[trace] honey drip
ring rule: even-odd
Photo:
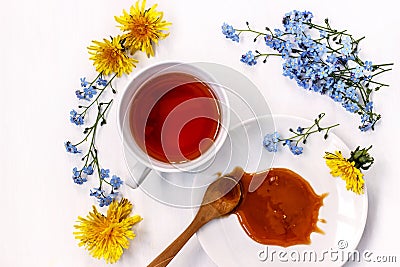
[[[298,174],[286,168],[273,168],[262,172],[254,173],[246,173],[240,168],[236,168],[229,176],[233,177],[241,182],[242,190],[242,198],[241,202],[234,212],[238,216],[240,223],[247,234],[254,240],[259,243],[267,245],[276,245],[285,247],[300,244],[311,244],[310,236],[312,232],[324,233],[317,226],[317,222],[326,222],[322,219],[318,220],[319,210],[327,194],[317,195],[309,183]],[[253,179],[256,181],[262,181],[261,185],[253,192],[248,191],[250,184]]]

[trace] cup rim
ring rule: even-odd
[[[124,87],[124,91],[120,99],[117,110],[117,119],[118,131],[123,144],[124,153],[129,153],[133,155],[138,162],[152,169],[163,172],[170,172],[193,171],[211,160],[220,149],[227,138],[230,120],[230,114],[229,109],[230,107],[229,100],[223,86],[219,85],[212,75],[200,67],[196,66],[196,62],[190,63],[171,61],[165,61],[153,64],[136,73]],[[168,69],[172,69],[178,66],[183,66],[182,73],[186,70],[188,74],[192,75],[200,79],[206,77],[207,81],[204,81],[208,84],[215,94],[219,103],[221,112],[220,125],[219,131],[213,145],[197,158],[183,163],[171,163],[160,161],[149,156],[146,152],[142,150],[131,135],[130,136],[134,149],[127,143],[128,141],[124,135],[124,125],[126,122],[126,117],[129,112],[132,98],[141,85],[134,85],[137,80],[145,74],[144,81],[145,82],[161,73],[168,73]]]

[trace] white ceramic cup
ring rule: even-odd
[[[224,88],[215,81],[210,73],[203,69],[201,64],[191,63],[163,62],[151,66],[137,73],[127,85],[123,93],[117,112],[118,127],[123,143],[125,153],[129,153],[137,159],[137,163],[132,167],[130,167],[131,173],[133,177],[126,184],[133,188],[137,188],[144,180],[151,170],[155,170],[166,173],[173,172],[194,172],[199,170],[213,159],[218,151],[222,146],[227,136],[230,119],[230,111],[228,98]],[[135,93],[141,90],[142,85],[158,76],[169,73],[184,73],[195,77],[209,86],[213,91],[219,106],[220,115],[219,120],[220,125],[217,136],[211,146],[205,152],[195,159],[181,163],[172,163],[160,161],[149,156],[137,143],[131,132],[131,122],[129,117],[131,103],[135,97]],[[133,164],[127,161],[128,166]]]

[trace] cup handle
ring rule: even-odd
[[[138,162],[133,167],[131,171],[132,174],[126,182],[126,186],[127,185],[133,189],[135,189],[139,187],[141,183],[142,183],[149,173],[150,173],[151,169],[142,164]]]

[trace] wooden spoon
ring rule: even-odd
[[[162,267],[167,266],[170,262],[196,231],[205,224],[214,219],[232,212],[239,204],[241,197],[241,188],[239,183],[234,178],[227,176],[223,176],[209,185],[203,198],[202,204],[197,214],[191,223],[181,235],[174,241],[158,256],[147,266],[150,267]]]

